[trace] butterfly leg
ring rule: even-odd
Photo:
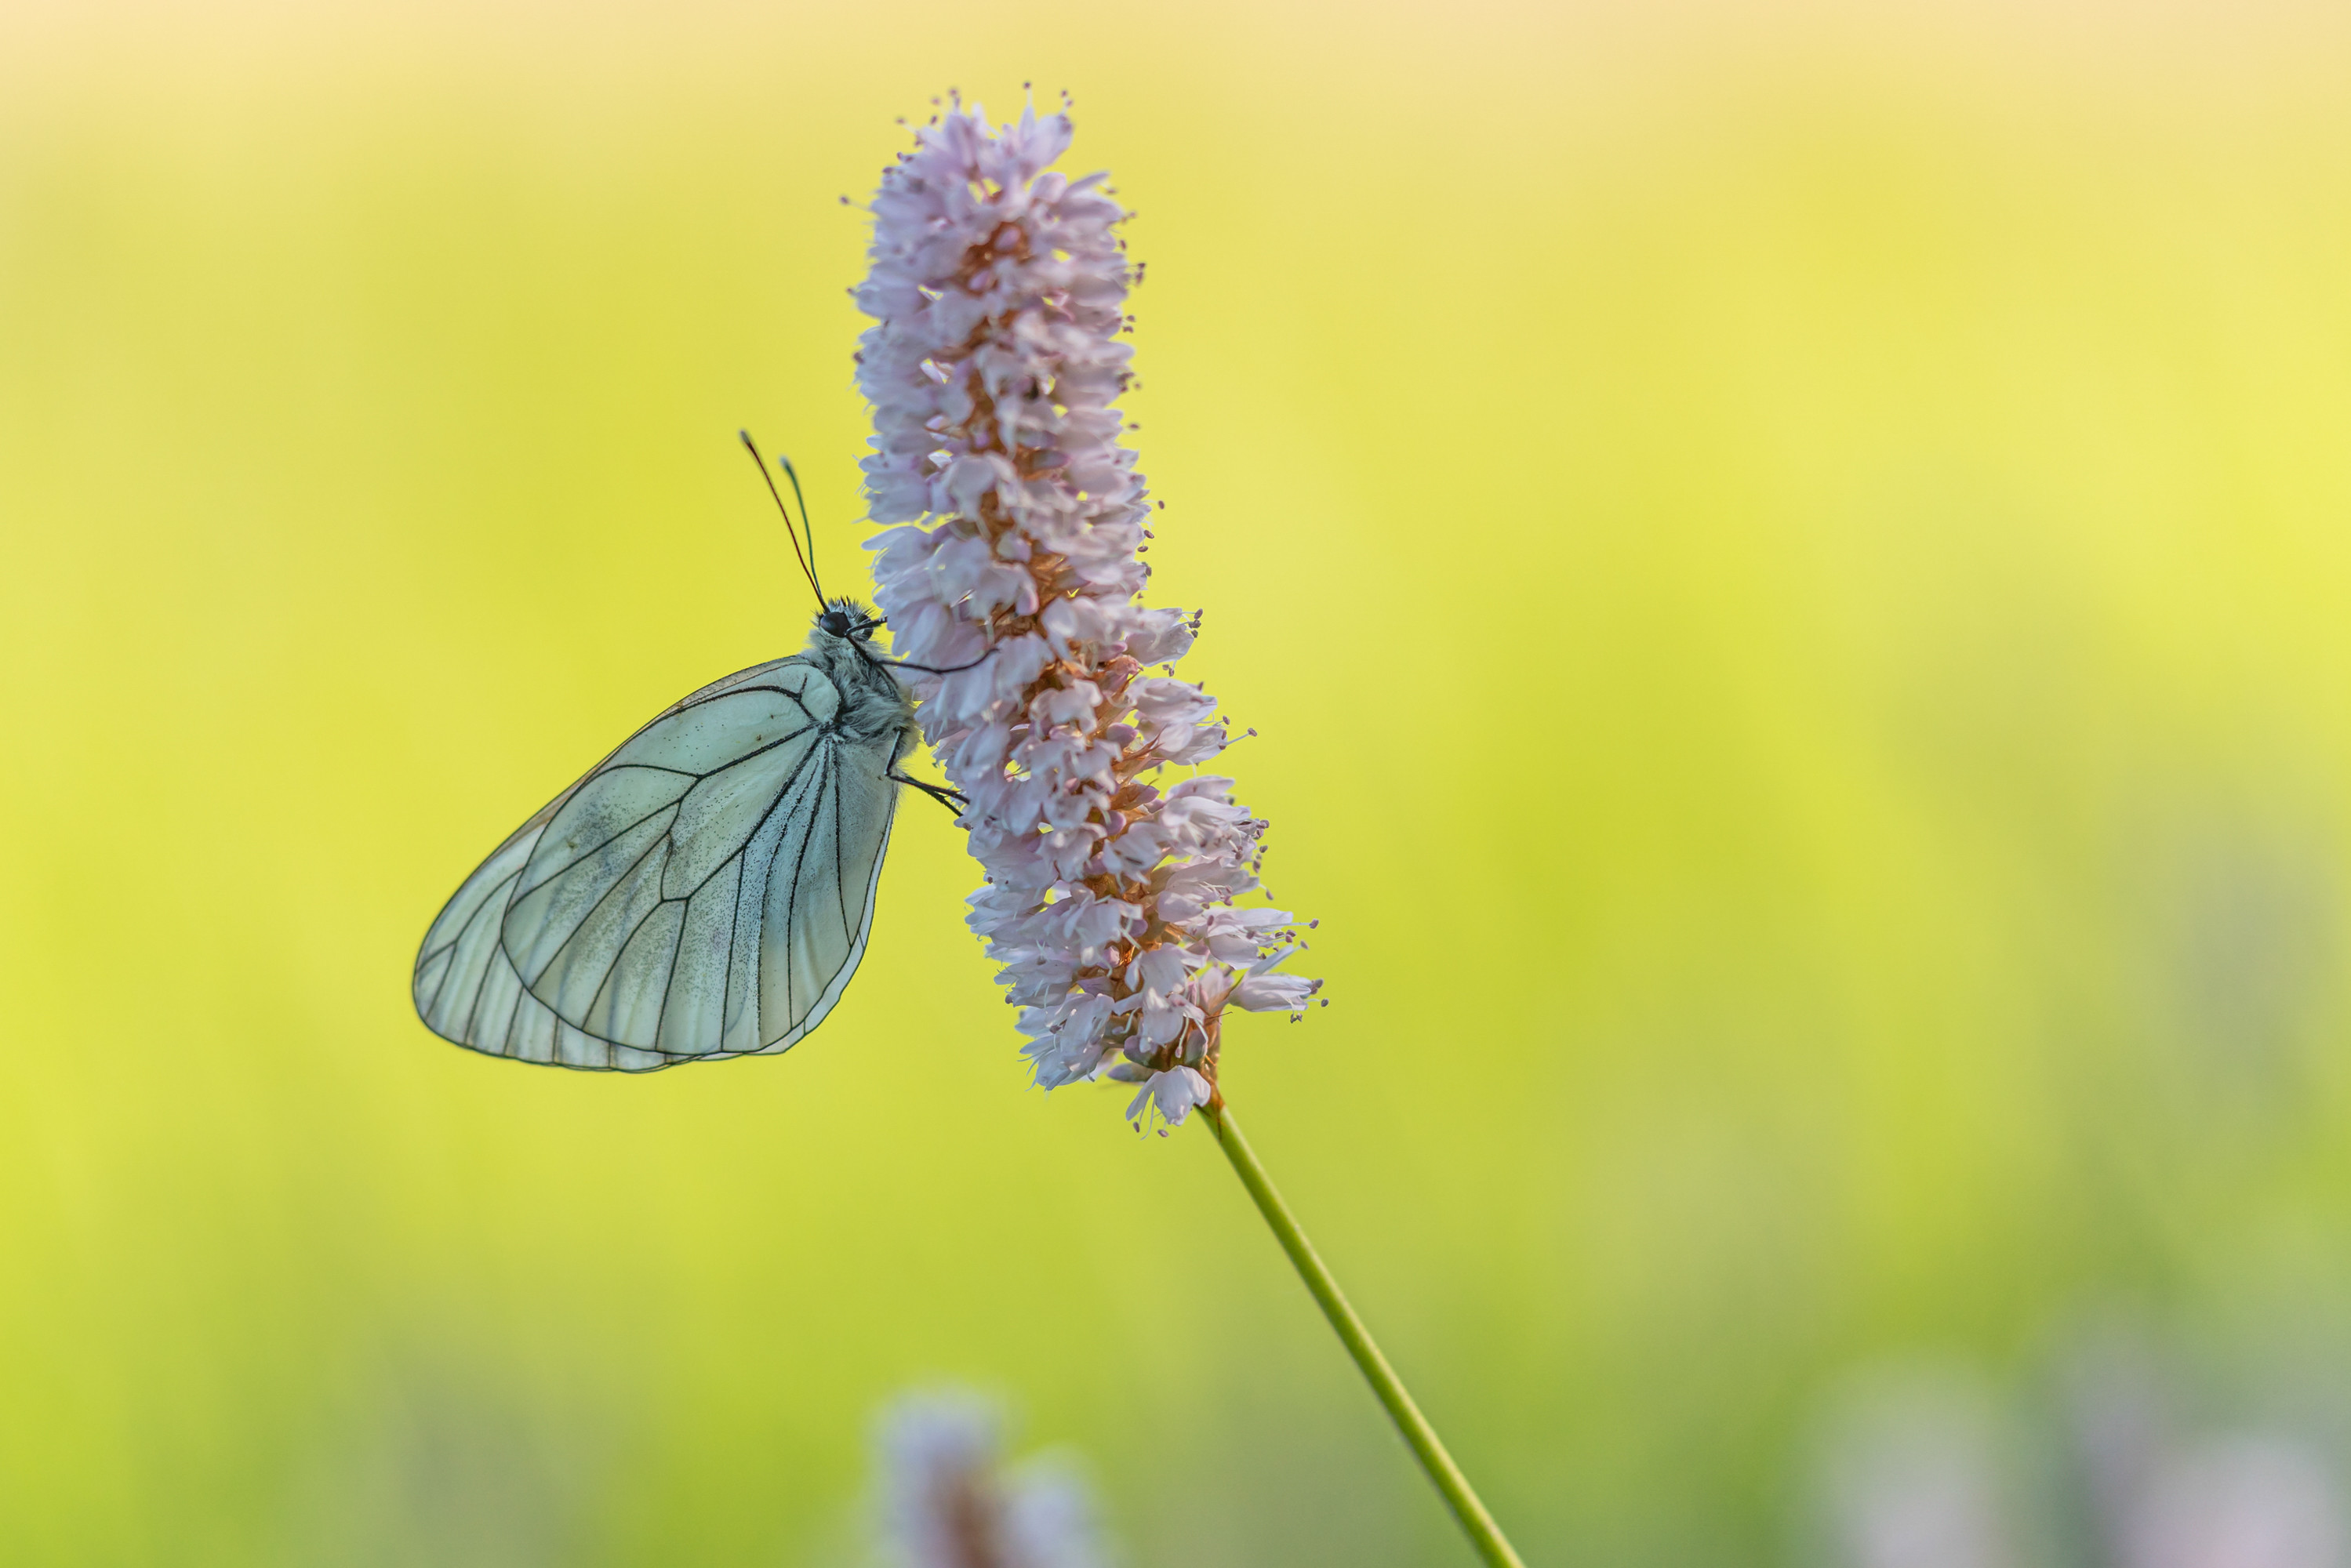
[[[961,664],[951,666],[933,666],[905,660],[881,659],[877,657],[873,662],[888,668],[909,669],[926,674],[944,674],[967,671],[977,667],[993,654],[997,648],[992,646],[977,659]]]
[[[968,798],[960,791],[931,784],[902,774],[893,769],[885,773],[884,777],[893,782],[914,787],[942,804],[954,815],[959,818],[969,803]]]
[[[975,660],[953,666],[935,666],[904,660],[884,658],[872,653],[861,639],[852,638],[850,645],[869,666],[888,669],[906,669],[932,674],[944,674],[970,670],[986,662],[997,650],[997,645],[992,645]],[[867,627],[884,625],[886,621],[877,618],[862,624]]]

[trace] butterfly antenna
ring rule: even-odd
[[[804,556],[799,549],[799,531],[809,528],[809,502],[804,495],[799,502],[799,530],[792,527],[792,508],[783,504],[783,495],[776,487],[776,480],[767,473],[767,458],[759,455],[759,444],[750,439],[750,430],[735,430],[750,459],[759,466],[759,485],[767,485],[767,495],[776,497],[776,510],[783,514],[783,534],[792,541],[792,559],[799,562],[799,571],[815,593],[818,613],[825,612],[825,591],[816,577],[816,534],[809,530],[809,549]],[[792,475],[792,494],[799,497],[799,475],[792,472],[792,458],[780,458],[784,472]]]
[[[746,449],[753,457],[763,480],[784,519],[795,556],[818,599],[820,613],[828,607],[810,563],[812,552],[812,536],[808,553],[803,553],[799,532],[794,527],[791,513],[774,484],[766,461],[747,430],[738,430],[738,437]],[[799,489],[795,476],[793,480],[796,495]],[[789,474],[789,464],[784,465]]]
[[[809,511],[795,468],[788,455],[779,453],[778,462],[789,480],[799,507],[802,529],[807,540],[808,566],[812,583],[816,586],[820,599],[823,598],[820,579],[813,565],[814,556],[813,532]]]

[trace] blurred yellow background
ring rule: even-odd
[[[1891,4],[974,5],[13,4],[0,24],[0,1559],[21,1564],[778,1564],[853,1561],[868,1413],[909,1382],[971,1380],[1087,1459],[1136,1564],[1462,1563],[1468,1556],[1204,1135],[1135,1138],[1116,1089],[1027,1090],[1008,1014],[960,916],[975,872],[942,813],[908,806],[865,970],[822,1032],[782,1059],[603,1078],[486,1061],[431,1038],[406,998],[414,944],[443,899],[510,827],[668,700],[803,639],[802,591],[737,426],[797,456],[830,563],[855,555],[863,413],[849,384],[865,194],[933,94],[1076,96],[1077,149],[1135,208],[1141,465],[1162,498],[1159,596],[1208,612],[1194,667],[1258,737],[1230,758],[1335,1003],[1298,1029],[1238,1024],[1226,1083],[1290,1200],[1532,1564],[1917,1563],[1868,1555],[1837,1413],[1919,1367],[1997,1413],[1980,1446],[2016,1561],[2087,1561],[2078,1345],[2129,1341],[2183,1446],[2205,1430],[2278,1433],[2340,1511],[2351,1410],[2351,1054],[2343,1046],[2351,795],[2351,24],[2338,7]]]

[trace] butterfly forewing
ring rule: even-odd
[[[707,686],[657,717],[500,847],[461,889],[429,931],[418,958],[414,989],[420,1016],[443,1037],[489,1053],[572,1066],[643,1070],[693,1058],[780,1051],[821,1021],[862,958],[896,792],[887,779],[903,737],[855,738],[832,727],[841,696],[823,670],[797,656],[754,667]]]

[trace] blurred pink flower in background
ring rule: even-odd
[[[2300,1428],[2278,1422],[2187,1423],[2174,1411],[2166,1366],[2148,1348],[2121,1335],[2097,1335],[2075,1348],[2064,1372],[2064,1433],[2032,1435],[2015,1409],[2004,1409],[1990,1385],[1963,1367],[1886,1365],[1865,1373],[1833,1406],[1820,1479],[1824,1557],[1844,1568],[2025,1568],[2076,1563],[2111,1568],[2351,1568],[2351,1511],[2333,1454]]]
[[[877,1447],[878,1523],[884,1563],[891,1568],[1099,1568],[1107,1561],[1090,1494],[1072,1470],[1048,1457],[1008,1468],[1002,1462],[1000,1416],[993,1404],[967,1391],[941,1390],[904,1396],[885,1409],[879,1424]]]
[[[2019,1557],[1991,1405],[1975,1381],[1955,1368],[1899,1366],[1869,1370],[1844,1391],[1829,1420],[1830,1436],[1820,1481],[1826,1517],[1827,1556],[1846,1568],[2018,1568]]]

